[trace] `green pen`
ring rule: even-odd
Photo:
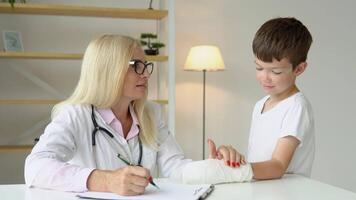
[[[125,163],[126,164],[130,166],[136,166],[143,167],[140,165],[136,165],[132,163],[125,159],[122,155],[118,153],[117,155],[119,159]],[[150,176],[148,179],[149,183],[158,189],[161,189],[157,186],[159,185],[157,185],[153,182],[153,178]]]

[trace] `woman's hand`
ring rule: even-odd
[[[244,155],[241,154],[230,145],[222,145],[217,148],[213,140],[209,139],[208,138],[209,154],[209,158],[212,159],[219,159],[219,160],[223,159],[225,163],[225,165],[232,167],[240,167],[240,164],[246,164],[245,158]]]
[[[125,196],[138,195],[144,192],[146,187],[149,183],[148,179],[150,176],[150,171],[142,167],[136,166],[128,166],[112,171],[94,170],[89,177],[87,182],[87,186],[90,191],[94,191],[111,192],[121,195]]]

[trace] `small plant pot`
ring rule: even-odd
[[[158,55],[159,54],[159,50],[157,49],[147,49],[145,50],[144,50],[146,55]]]

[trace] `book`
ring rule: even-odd
[[[150,185],[148,186],[143,194],[135,196],[123,196],[112,193],[106,192],[86,192],[76,195],[80,198],[89,199],[115,200],[129,199],[152,200],[168,200],[166,199],[175,200],[197,200],[204,199],[214,190],[214,185],[209,184],[191,185],[170,182],[164,181],[157,181],[157,185],[158,185],[160,189],[158,189]]]

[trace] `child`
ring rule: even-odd
[[[286,173],[293,173],[310,177],[312,165],[314,158],[314,123],[312,109],[309,102],[296,86],[296,78],[304,72],[307,66],[306,60],[308,51],[312,42],[312,37],[308,30],[301,22],[294,18],[277,18],[268,21],[262,25],[257,32],[253,41],[253,51],[255,56],[256,70],[256,76],[263,89],[268,95],[256,103],[253,113],[250,134],[248,152],[248,163],[246,163],[244,156],[240,155],[237,161],[242,164],[240,169],[236,169],[225,167],[222,163],[217,160],[208,160],[189,163],[184,169],[183,178],[183,182],[190,183],[207,183],[240,182],[249,181],[253,178],[259,180],[280,178]],[[208,142],[210,146],[214,146],[212,142]]]
[[[286,173],[294,173],[310,177],[312,165],[314,158],[314,122],[312,109],[310,103],[296,85],[296,78],[304,72],[307,66],[306,60],[308,51],[312,42],[312,37],[309,31],[301,22],[294,18],[277,18],[268,21],[262,25],[255,35],[253,42],[253,52],[255,56],[256,70],[256,76],[263,89],[268,95],[256,103],[253,113],[250,132],[247,161],[251,163],[254,175],[253,179],[267,179],[280,178]]]

